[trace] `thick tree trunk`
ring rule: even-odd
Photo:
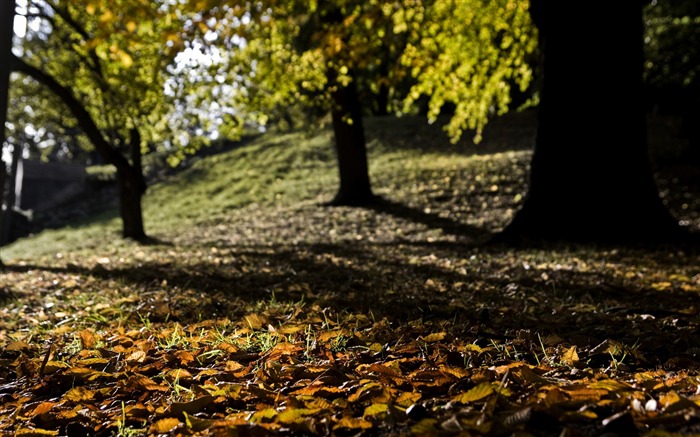
[[[332,111],[332,119],[339,170],[340,180],[339,191],[331,203],[333,205],[344,205],[357,206],[369,204],[374,200],[369,177],[366,147],[362,118],[361,107],[355,85],[354,81],[345,87],[339,86],[332,94],[334,107]]]
[[[543,35],[544,47],[543,89],[539,115],[539,124],[532,164],[529,192],[521,209],[500,237],[505,240],[561,240],[589,242],[631,243],[655,240],[660,241],[679,234],[679,227],[661,201],[654,181],[648,154],[645,114],[642,98],[642,11],[640,2],[611,2],[595,7],[584,7],[579,3],[533,0],[533,17]]]
[[[0,151],[6,139],[5,130],[9,93],[9,82],[11,69],[10,64],[12,45],[14,16],[15,12],[15,0],[1,0],[0,3]],[[0,229],[4,228],[3,224],[4,214],[1,207],[4,203],[4,188],[6,177],[6,170],[4,164],[0,162],[0,204]],[[0,269],[4,266],[0,258]],[[7,213],[10,214],[8,206]]]

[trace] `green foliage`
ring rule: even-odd
[[[512,88],[525,89],[533,78],[527,60],[536,48],[536,40],[528,12],[528,0],[501,0],[494,2],[475,0],[456,2],[443,0],[398,2],[345,0],[337,2],[268,1],[249,3],[247,9],[237,6],[226,7],[228,22],[235,23],[228,32],[220,30],[221,44],[232,52],[229,80],[236,87],[235,106],[245,108],[253,122],[264,125],[272,119],[276,122],[290,108],[303,108],[306,114],[322,114],[331,108],[333,91],[355,80],[366,104],[383,91],[386,99],[373,108],[380,112],[390,107],[396,112],[413,112],[421,96],[430,96],[428,117],[434,121],[447,102],[457,106],[447,131],[456,141],[466,128],[475,130],[478,139],[489,117],[507,111]]]
[[[182,33],[188,18],[182,5],[165,2],[148,2],[135,0],[105,1],[61,1],[46,0],[31,3],[27,11],[28,32],[22,44],[21,57],[26,63],[37,66],[63,86],[68,88],[89,114],[105,139],[117,150],[123,151],[130,144],[132,129],[138,130],[143,154],[160,147],[180,155],[182,150],[192,151],[207,141],[207,134],[213,129],[206,123],[210,120],[203,112],[183,111],[182,96],[193,91],[192,87],[179,86],[176,73],[177,55],[188,47]],[[62,137],[65,125],[75,135],[76,122],[55,99],[44,92],[34,97],[37,85],[32,79],[15,79],[15,99],[27,99],[25,106],[32,107],[33,118],[16,114],[16,133],[21,133],[27,125],[43,126],[54,137]],[[57,141],[52,142],[75,147],[70,140]],[[199,87],[205,88],[211,84],[202,80]],[[80,140],[79,145],[85,146],[85,140]],[[197,102],[187,102],[191,107]]]
[[[476,132],[475,140],[479,142],[484,127],[490,116],[503,114],[508,110],[513,86],[525,91],[532,79],[532,72],[527,60],[536,48],[535,30],[530,20],[528,9],[529,0],[463,1],[438,0],[414,6],[394,15],[395,29],[411,33],[410,42],[401,60],[417,80],[405,102],[406,111],[422,96],[430,96],[428,118],[434,122],[448,102],[455,105],[454,114],[446,128],[450,136],[456,141],[467,128]]]
[[[646,53],[645,76],[648,84],[657,87],[667,87],[684,88],[697,85],[700,72],[700,3],[692,1],[670,0],[662,0],[654,2],[645,9],[645,49]]]

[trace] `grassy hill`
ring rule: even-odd
[[[680,248],[609,248],[565,246],[520,250],[476,245],[507,224],[525,195],[534,129],[533,114],[525,112],[494,121],[477,147],[467,140],[451,145],[438,128],[413,118],[367,120],[371,178],[382,201],[367,208],[323,207],[335,193],[337,179],[330,132],[267,134],[225,152],[193,159],[183,170],[150,187],[144,200],[147,230],[155,240],[147,246],[119,239],[119,221],[109,212],[85,225],[45,232],[1,249],[9,267],[0,278],[0,431],[23,435],[202,435],[241,434],[503,435],[584,435],[689,432],[700,428],[698,409],[700,254]],[[670,209],[691,228],[700,229],[697,169],[682,159],[683,142],[669,140],[675,125],[659,118],[651,136],[661,164],[657,179]]]

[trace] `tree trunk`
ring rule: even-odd
[[[147,238],[144,231],[141,204],[142,196],[146,188],[141,166],[140,135],[136,129],[132,129],[129,143],[131,163],[119,151],[113,144],[106,140],[90,114],[75,97],[69,88],[62,86],[55,79],[38,68],[27,64],[21,59],[10,55],[13,70],[29,75],[47,87],[63,101],[75,117],[83,131],[98,151],[106,163],[116,167],[120,196],[120,213],[123,223],[123,233],[124,237],[142,241]]]
[[[543,83],[538,129],[532,164],[529,191],[522,208],[500,237],[505,240],[561,240],[587,242],[628,243],[663,240],[679,235],[680,228],[661,201],[653,176],[648,154],[645,113],[642,99],[643,27],[641,2],[611,2],[595,7],[583,7],[579,3],[532,0],[533,17],[543,37]]]
[[[0,3],[0,152],[6,140],[5,130],[9,93],[9,82],[11,69],[10,62],[13,34],[13,26],[15,10],[15,0],[1,0]],[[6,170],[4,164],[0,162],[2,175],[0,175],[0,230],[4,227],[2,224],[5,213],[9,214],[9,208],[4,212],[1,210],[4,203],[4,188],[6,177]],[[0,269],[4,266],[0,258]]]
[[[144,229],[141,200],[143,195],[143,187],[140,176],[132,167],[117,168],[120,201],[119,205],[120,215],[123,224],[122,233],[123,237],[133,239],[139,241],[144,241],[147,237]]]
[[[142,197],[146,190],[146,184],[142,169],[141,150],[141,137],[137,128],[132,128],[130,132],[129,149],[129,153],[131,157],[131,161],[130,165],[122,165],[117,168],[120,200],[120,214],[123,224],[123,237],[133,239],[139,241],[143,241],[147,238],[144,227],[142,209]]]
[[[359,206],[369,204],[374,200],[369,177],[366,147],[360,102],[355,84],[351,82],[348,86],[343,87],[339,85],[332,95],[334,107],[332,111],[332,122],[334,130],[335,143],[339,168],[340,182],[339,190],[331,204],[336,205],[342,205]]]

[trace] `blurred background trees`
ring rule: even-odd
[[[145,239],[140,200],[146,187],[142,155],[157,154],[174,166],[213,139],[237,139],[244,132],[332,125],[339,172],[339,187],[332,204],[363,205],[373,200],[363,125],[363,116],[423,114],[431,121],[445,123],[446,133],[455,141],[466,133],[478,141],[488,120],[523,106],[536,106],[540,101],[539,83],[554,76],[561,93],[548,113],[565,114],[572,124],[553,123],[577,144],[557,139],[551,165],[567,167],[565,154],[587,142],[613,145],[630,136],[633,143],[645,143],[638,125],[616,127],[620,135],[599,141],[624,112],[638,102],[649,110],[665,111],[675,108],[686,121],[688,136],[697,144],[697,69],[698,5],[686,0],[658,0],[644,8],[644,36],[639,8],[619,9],[580,47],[570,35],[572,27],[583,33],[584,24],[574,7],[558,10],[537,0],[455,1],[445,0],[304,2],[296,0],[265,0],[249,2],[104,0],[21,0],[16,7],[14,53],[9,66],[20,74],[12,76],[7,128],[9,150],[43,160],[112,165],[115,169],[120,190],[120,210],[125,238]],[[605,68],[605,63],[636,65],[642,78],[641,42],[645,50],[643,85],[610,100],[617,87],[589,87],[593,73],[609,83],[616,68]],[[592,147],[584,153],[589,171],[576,179],[589,188],[601,151]],[[605,209],[616,202],[599,203],[602,194],[588,195],[585,188],[568,192],[573,199],[593,198],[583,210]],[[577,67],[569,79],[547,71],[550,60],[564,59]],[[541,34],[569,32],[554,49],[537,38],[543,23],[550,28]],[[570,221],[578,214],[550,218],[575,233],[582,227]],[[609,10],[602,8],[585,16],[590,24],[599,21]],[[551,230],[544,211],[538,208],[533,221]],[[604,45],[623,37],[630,44],[611,48]],[[619,153],[626,156],[646,153],[643,146]],[[615,56],[634,46],[634,60]],[[605,26],[619,26],[619,31],[605,33]],[[541,204],[549,208],[555,200],[551,196]],[[540,16],[536,27],[531,19],[531,11]],[[644,168],[643,180],[650,180],[650,170]],[[543,165],[533,165],[535,178]],[[610,165],[612,174],[623,167]]]

